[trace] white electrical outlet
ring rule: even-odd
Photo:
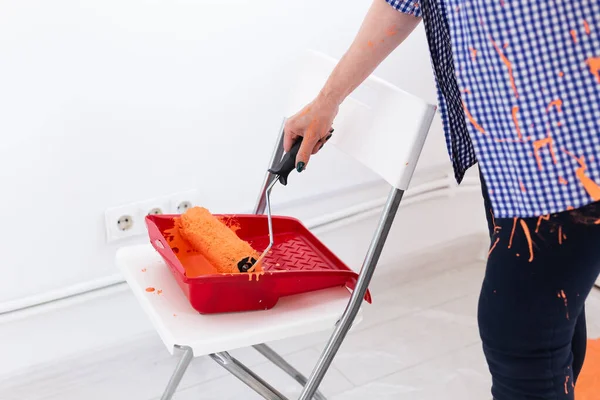
[[[137,203],[138,205],[139,214],[143,218],[148,215],[155,215],[166,214],[171,213],[169,209],[170,205],[169,199],[166,197],[162,197]]]
[[[200,195],[199,191],[194,189],[188,191],[172,194],[174,195],[169,196],[169,212],[175,214],[180,214],[184,213],[188,209],[200,205]]]
[[[111,208],[105,211],[105,218],[107,241],[110,242],[117,240],[142,234],[145,232],[145,223],[140,214],[138,204],[136,203]]]

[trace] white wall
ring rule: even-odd
[[[294,1],[268,0],[54,0],[15,0],[0,2],[0,211],[1,221],[0,303],[117,273],[113,261],[115,246],[105,244],[103,213],[106,208],[194,188],[201,189],[202,203],[214,212],[239,212],[252,208],[281,119],[289,71],[295,55],[308,47],[340,58],[355,33],[370,2],[366,0],[316,0]],[[402,88],[434,102],[435,95],[422,26],[379,70],[377,74]],[[329,157],[318,158],[301,182],[277,193],[278,202],[371,181],[374,176],[330,150]],[[448,164],[438,120],[421,161],[421,168]]]

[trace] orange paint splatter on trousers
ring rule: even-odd
[[[562,231],[562,226],[559,226],[558,233],[558,240],[560,245],[562,245],[563,236]]]
[[[590,71],[596,78],[599,84],[600,82],[600,57],[591,57],[585,60],[585,62],[588,67]]]
[[[577,43],[577,34],[575,30],[571,30],[570,33],[572,37],[574,43]]]
[[[561,176],[559,176],[559,183],[563,185],[568,185],[568,181],[567,181]]]
[[[547,138],[538,140],[533,142],[534,151],[534,155],[538,164],[538,168],[541,172],[543,168],[542,165],[542,160],[539,152],[542,147],[547,146],[549,147],[550,153],[554,164],[557,164],[557,159],[553,147],[553,140],[549,135]]]
[[[517,133],[519,139],[522,140],[523,136],[519,126],[517,115],[519,108],[518,106],[513,106],[512,111],[512,115],[513,121],[515,125]]]
[[[566,313],[566,317],[568,321],[569,320],[568,303],[567,297],[564,291],[565,290],[561,290],[558,295],[559,298],[562,298],[566,309],[567,309]]]
[[[493,231],[494,233],[498,233],[501,229],[501,227],[496,225],[495,218],[493,212],[494,211],[490,209],[490,213],[492,220],[493,227]],[[490,189],[490,194],[494,194],[493,193]]]
[[[520,222],[525,235],[528,243],[530,255],[530,257],[528,261],[531,262],[534,260],[533,246],[533,242],[531,236],[531,234],[529,228],[526,223],[522,218]]]
[[[589,25],[587,21],[585,20],[583,20],[583,23],[585,31],[586,34],[589,35],[591,34],[591,30]]]
[[[536,228],[535,233],[537,233],[539,232],[540,224],[541,226],[541,221],[544,220],[548,221],[550,219],[550,215],[548,214],[549,215],[540,216],[538,219],[537,225]]]
[[[463,100],[463,107],[465,111],[465,113],[470,122],[480,133],[485,134],[486,134],[485,130],[481,127],[470,113],[466,106],[466,105]]]
[[[587,166],[585,160],[584,155],[578,158],[569,152],[565,150],[566,153],[575,158],[578,162],[580,166],[576,171],[576,175],[582,185],[590,197],[595,201],[600,201],[600,185],[599,185],[586,175]]]
[[[473,61],[475,61],[477,56],[477,50],[475,48],[471,47],[469,47],[469,51],[471,52],[471,57]]]
[[[512,244],[516,228],[517,222],[517,217],[514,218],[513,226],[510,237],[509,242],[508,248],[510,249],[512,246]]]
[[[566,394],[570,393],[568,391],[568,385],[567,387],[570,378],[571,377],[567,375],[565,381],[564,386],[565,394]]]
[[[496,51],[507,68],[511,85],[517,99],[519,97],[515,82],[512,65],[510,61],[504,54],[493,39],[492,39],[490,35],[490,39]]]
[[[493,245],[490,249],[488,253],[488,257],[489,257],[496,247],[500,239],[501,238],[497,238]]]
[[[145,290],[150,293],[155,291],[156,289],[153,287],[147,287]]]
[[[558,112],[561,113],[562,111],[562,107],[563,103],[561,99],[559,98],[550,102],[547,108],[547,113],[549,113],[549,112],[552,107],[556,107]]]

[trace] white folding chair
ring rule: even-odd
[[[372,75],[360,87],[362,93],[354,92],[342,105],[334,123],[335,133],[330,143],[377,173],[392,186],[390,193],[349,301],[348,289],[335,288],[283,298],[273,309],[259,312],[213,315],[199,315],[190,305],[161,258],[150,245],[132,246],[119,249],[116,260],[134,294],[149,317],[168,350],[173,354],[176,348],[183,351],[182,357],[165,390],[161,400],[171,399],[193,357],[207,355],[267,400],[280,400],[286,397],[229,354],[228,350],[251,346],[304,386],[299,400],[325,399],[318,388],[351,326],[359,320],[359,311],[403,194],[408,187],[435,113],[435,107]],[[330,329],[335,329],[309,378],[304,376],[264,343]],[[296,111],[311,100],[323,84],[336,64],[336,60],[310,51],[300,66],[296,84],[291,91],[290,111]],[[266,192],[275,177],[267,172],[255,210],[258,215],[264,213],[266,206]],[[276,166],[283,157],[283,124],[270,163],[270,168]],[[160,295],[148,296],[146,289],[149,285],[163,291]]]

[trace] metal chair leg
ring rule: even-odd
[[[374,272],[402,198],[404,191],[392,188],[378,226],[364,261],[358,280],[347,307],[340,321],[337,325],[298,400],[311,400],[317,390],[350,328],[361,306],[369,284]]]
[[[305,386],[308,380],[305,376],[291,365],[286,360],[265,344],[254,345],[253,347],[266,358],[285,372],[289,375],[295,380],[303,386]],[[318,390],[313,397],[317,400],[326,400],[326,397]]]
[[[220,353],[212,354],[209,356],[220,365],[264,398],[268,400],[289,400],[283,395],[243,364],[225,352]]]
[[[183,350],[183,354],[160,400],[171,400],[187,369],[193,358],[193,351],[190,347],[184,346],[175,346],[180,349]]]

